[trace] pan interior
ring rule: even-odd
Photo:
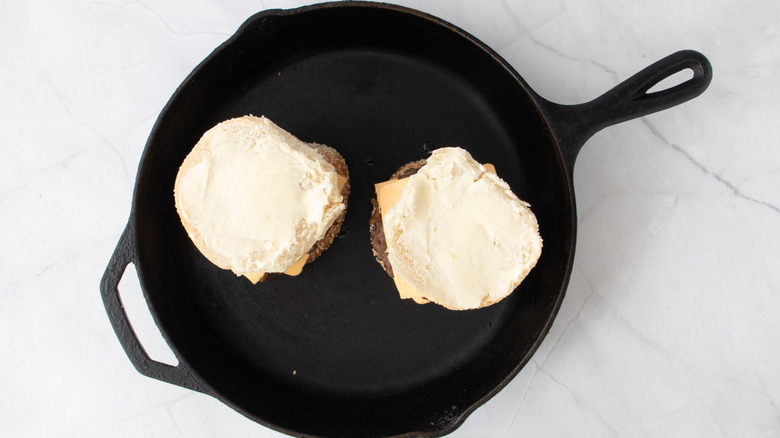
[[[200,375],[220,399],[252,418],[282,430],[319,435],[367,436],[442,429],[442,422],[456,422],[462,412],[499,388],[528,358],[547,329],[564,289],[572,248],[570,189],[554,143],[523,84],[472,41],[440,24],[415,15],[379,9],[334,8],[251,20],[235,37],[209,57],[181,86],[161,115],[148,142],[139,171],[134,204],[139,253],[139,273],[154,316],[181,359]],[[258,286],[210,264],[189,241],[174,209],[172,189],[178,166],[203,132],[222,120],[247,114],[265,115],[304,141],[323,143],[338,149],[349,165],[352,192],[342,234],[324,254],[297,277],[275,276]],[[494,163],[498,172],[521,198],[529,202],[539,220],[544,243],[543,257],[524,283],[508,299],[485,309],[459,312],[399,299],[393,283],[373,258],[367,230],[374,184],[384,180],[401,165],[427,156],[426,148],[461,145],[479,161]]]

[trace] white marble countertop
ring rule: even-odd
[[[437,15],[469,31],[504,56],[543,97],[562,103],[585,103],[661,57],[685,47],[702,51],[714,65],[714,81],[702,96],[678,107],[606,129],[587,142],[576,164],[575,178],[579,223],[576,258],[567,295],[553,328],[530,363],[502,392],[474,412],[451,437],[763,437],[780,435],[780,122],[780,3],[774,0],[743,2],[720,0],[642,0],[622,4],[601,0],[529,2],[510,0],[405,0],[400,3]],[[128,217],[137,165],[152,124],[168,98],[190,70],[257,10],[303,6],[303,1],[45,1],[0,3],[0,139],[0,412],[0,431],[7,437],[73,436],[78,437],[282,437],[250,421],[213,398],[141,376],[132,367],[114,335],[99,296],[98,282]],[[138,296],[138,282],[126,274],[122,286],[130,315],[151,355],[164,361],[168,354]]]

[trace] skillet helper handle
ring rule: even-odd
[[[180,362],[176,367],[155,361],[149,357],[132,328],[119,295],[118,286],[125,272],[127,266],[137,260],[136,254],[134,225],[129,222],[118,242],[102,278],[100,286],[102,299],[110,321],[122,347],[136,370],[143,375],[182,387],[200,392],[206,392],[204,385],[187,367]]]
[[[547,115],[557,134],[569,172],[573,171],[574,162],[581,147],[593,134],[606,127],[673,107],[696,97],[704,92],[712,80],[712,66],[705,56],[694,50],[683,50],[672,54],[652,64],[597,98],[587,103],[576,105],[560,105],[546,100],[543,105],[547,111]],[[689,68],[693,73],[693,77],[673,87],[648,93],[650,89],[665,79]]]

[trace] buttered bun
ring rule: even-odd
[[[506,183],[488,168],[474,160],[468,152],[460,148],[442,148],[434,151],[426,161],[407,164],[388,182],[377,185],[378,200],[370,224],[372,244],[377,259],[396,283],[403,297],[421,302],[430,301],[454,310],[475,309],[496,303],[510,294],[523,281],[541,255],[542,243],[537,221],[528,204],[518,198]]]
[[[298,262],[310,262],[329,246],[338,233],[344,218],[349,190],[348,170],[343,158],[335,149],[321,145],[304,143],[265,117],[255,117],[250,115],[224,121],[206,132],[187,156],[179,169],[174,186],[175,205],[184,228],[195,245],[206,258],[219,267],[256,280],[264,277],[266,273],[282,273]]]

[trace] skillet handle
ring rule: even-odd
[[[119,295],[118,286],[125,272],[126,267],[137,260],[134,225],[131,220],[126,227],[117,245],[101,280],[100,286],[103,303],[118,339],[126,354],[137,371],[143,375],[169,383],[200,392],[206,393],[206,389],[201,380],[180,361],[177,367],[155,361],[148,356],[132,328]]]
[[[678,105],[696,97],[704,92],[712,80],[712,66],[705,56],[693,50],[683,50],[672,54],[652,64],[597,98],[587,103],[576,105],[561,105],[542,99],[546,114],[564,154],[564,160],[571,174],[576,157],[583,144],[596,132],[611,125],[640,117]],[[686,69],[693,70],[693,77],[675,86],[648,94],[648,90],[663,80]]]

